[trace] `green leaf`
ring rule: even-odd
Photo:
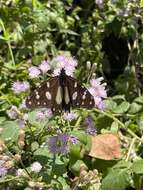
[[[143,103],[143,96],[140,96],[136,98],[133,100],[138,103]]]
[[[134,173],[139,174],[143,174],[143,159],[142,159],[135,161],[132,165],[132,167],[131,167]]]
[[[114,109],[112,110],[114,113],[118,113],[121,114],[127,112],[130,106],[130,104],[129,103],[125,101],[126,102],[123,102]]]
[[[38,142],[34,141],[36,142],[32,142],[31,146],[31,150],[34,151],[38,149],[39,147],[39,146]]]
[[[140,105],[135,102],[133,102],[130,106],[129,111],[128,111],[130,114],[134,114],[138,112],[142,109],[142,105]]]
[[[112,169],[103,180],[102,183],[101,189],[104,190],[124,190],[128,187],[130,183],[129,182],[129,176],[126,170],[122,170],[116,169],[117,170]]]
[[[110,100],[105,100],[104,103],[105,101],[105,106],[107,110],[111,110],[111,111],[116,108],[117,104],[115,101],[108,99]]]
[[[68,185],[64,177],[60,176],[59,178],[58,176],[58,181],[59,181],[61,185],[62,183],[62,190],[71,190],[70,186]]]
[[[16,141],[18,138],[19,131],[20,129],[16,121],[7,121],[3,123],[0,125],[0,129],[1,128],[3,129],[1,133],[0,137],[5,140],[7,139],[11,139],[12,141]]]

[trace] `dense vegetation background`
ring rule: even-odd
[[[141,189],[143,172],[143,150],[142,146],[143,140],[143,98],[142,94],[143,82],[143,55],[142,51],[143,45],[143,19],[142,3],[138,0],[63,0],[1,0],[0,3],[0,153],[0,188],[5,190],[22,189],[28,190],[33,189],[82,189],[89,190],[93,189],[98,190],[114,190]],[[107,84],[106,88],[108,97],[105,101],[106,110],[94,109],[89,111],[85,110],[77,110],[78,116],[74,121],[65,121],[58,116],[46,119],[41,123],[35,119],[35,111],[29,113],[27,123],[22,123],[23,127],[18,127],[25,112],[19,108],[22,101],[28,94],[28,92],[16,94],[12,91],[12,86],[15,81],[28,81],[33,88],[41,81],[45,80],[51,73],[38,79],[31,80],[29,76],[29,69],[32,65],[38,67],[43,60],[47,60],[50,62],[58,55],[65,55],[72,56],[79,61],[75,73],[75,77],[83,83],[88,83],[90,78],[94,76],[99,77],[103,76],[104,80]],[[118,135],[120,140],[122,156],[120,159],[107,161],[106,158],[100,159],[83,153],[82,149],[87,149],[90,140],[88,139],[86,133],[79,129],[83,124],[89,114],[92,119],[92,125],[95,125],[97,132],[102,134],[111,133]],[[60,155],[56,156],[48,152],[48,148],[45,148],[44,143],[49,136],[54,134],[60,129],[78,137],[80,144],[74,146],[67,156]],[[34,161],[41,164],[36,171],[31,165]],[[14,117],[9,117],[9,109],[20,118]],[[27,174],[16,173],[19,169],[23,170]],[[75,127],[75,131],[71,130]]]

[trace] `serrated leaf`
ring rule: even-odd
[[[127,112],[130,106],[130,104],[129,103],[125,101],[126,102],[123,102],[114,109],[112,110],[114,113],[118,113],[121,114]]]
[[[132,167],[133,172],[137,174],[143,174],[143,159],[139,159],[141,160],[134,161],[134,164],[133,162],[131,169]]]
[[[102,182],[101,189],[104,190],[124,190],[128,187],[130,183],[129,180],[129,176],[126,170],[114,170],[112,169],[103,180]]]

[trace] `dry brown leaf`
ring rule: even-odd
[[[92,137],[92,145],[89,155],[93,157],[105,160],[109,160],[120,159],[121,157],[121,151],[119,139],[117,135],[109,134],[102,134]]]

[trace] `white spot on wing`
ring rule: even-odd
[[[40,97],[37,93],[36,98],[37,99],[41,98]]]
[[[40,102],[38,100],[37,104],[40,105]]]
[[[31,101],[27,102],[30,104],[28,105],[31,105]]]
[[[77,97],[77,92],[74,92],[72,96],[72,98],[74,101]]]
[[[84,101],[83,100],[82,105],[84,105]]]
[[[47,83],[47,87],[49,88],[50,87],[50,83],[48,81]]]
[[[44,102],[44,105],[46,105],[46,102]]]
[[[65,103],[68,104],[70,100],[69,95],[68,89],[69,88],[65,87]]]
[[[77,86],[77,82],[75,82],[74,87],[75,89]]]
[[[56,98],[56,102],[57,104],[61,104],[62,102],[62,91],[61,86],[59,86],[57,92]]]
[[[50,92],[47,91],[46,94],[45,94],[48,100],[51,100],[51,96]]]

